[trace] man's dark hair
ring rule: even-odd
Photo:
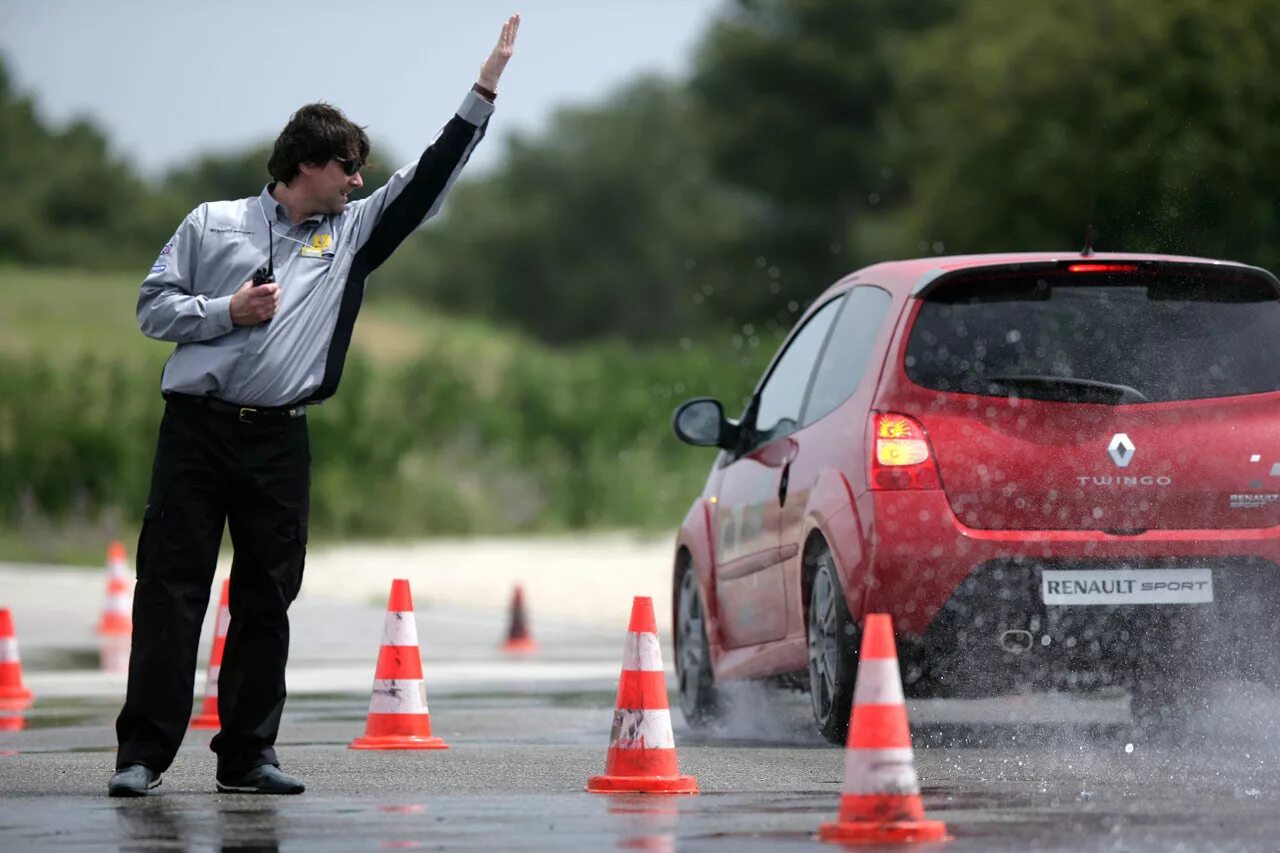
[[[363,129],[349,120],[339,109],[325,102],[307,104],[295,112],[277,138],[268,162],[268,170],[273,179],[287,184],[299,175],[301,164],[324,164],[333,158],[367,160],[370,150],[369,138]]]

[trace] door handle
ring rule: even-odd
[[[778,495],[779,505],[784,507],[786,499],[789,483],[789,476],[791,464],[789,461],[784,467],[779,482]]]

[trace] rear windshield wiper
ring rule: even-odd
[[[1015,385],[1049,387],[1073,387],[1093,391],[1107,392],[1117,395],[1122,399],[1127,397],[1139,402],[1149,402],[1149,398],[1137,389],[1127,385],[1087,379],[1046,375],[999,374],[982,377],[982,380],[1007,385]]]

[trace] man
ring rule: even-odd
[[[366,279],[421,222],[433,215],[485,130],[503,70],[512,54],[520,17],[512,15],[457,114],[419,158],[365,200],[349,201],[349,194],[363,185],[360,170],[369,153],[368,137],[339,111],[325,104],[309,104],[294,115],[276,141],[268,166],[274,180],[255,198],[204,204],[188,215],[143,282],[136,312],[145,335],[178,343],[161,377],[165,406],[138,550],[133,642],[126,702],[116,723],[119,747],[111,796],[140,796],[157,786],[178,750],[192,711],[195,657],[225,523],[234,546],[230,591],[230,625],[217,684],[221,730],[210,745],[217,754],[217,790],[269,794],[301,794],[304,784],[281,770],[274,747],[286,694],[284,676],[289,637],[287,609],[301,586],[308,526],[310,466],[305,409],[335,393]]]

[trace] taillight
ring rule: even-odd
[[[1138,269],[1137,265],[1131,264],[1084,263],[1068,264],[1067,271],[1073,273],[1092,273],[1115,272],[1136,272]]]
[[[940,488],[940,482],[928,440],[921,425],[912,418],[897,413],[873,413],[873,431],[874,439],[870,469],[871,488],[875,490],[930,489]]]

